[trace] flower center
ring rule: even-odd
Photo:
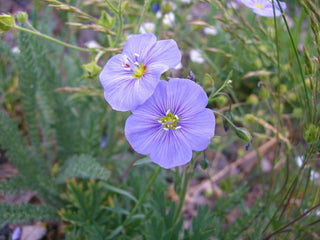
[[[145,63],[141,63],[139,66],[135,67],[133,77],[137,78],[138,79],[139,79],[146,73],[147,69],[145,65],[143,64]]]
[[[134,59],[133,60],[126,55],[123,56],[123,59],[122,66],[124,70],[130,72],[134,78],[140,79],[146,72],[147,70],[147,68],[141,60],[139,62],[139,54],[135,53],[134,55]]]
[[[178,120],[179,122],[179,118],[178,116],[173,114],[169,109],[166,113],[166,116],[162,117],[158,122],[162,124],[164,130],[168,131],[169,129],[173,129],[173,130],[181,128],[181,126],[177,126]]]
[[[256,7],[262,9],[265,7],[261,4],[255,4]]]

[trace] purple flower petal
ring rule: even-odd
[[[161,125],[159,125],[159,124],[156,120],[149,117],[145,118],[142,121],[141,116],[137,115],[133,115],[129,116],[126,122],[125,129],[125,134],[127,139],[135,151],[141,154],[149,154],[151,150],[152,150],[154,146],[155,136],[157,136],[158,132],[158,131],[162,131]]]
[[[128,39],[124,47],[123,53],[114,56],[108,61],[99,75],[99,79],[104,89],[104,95],[106,100],[114,110],[123,111],[133,110],[146,101],[153,93],[160,80],[161,74],[170,68],[176,66],[181,59],[181,55],[176,43],[172,40],[166,40],[156,41],[155,35],[151,34],[141,34],[139,35],[134,35]]]
[[[165,81],[160,81],[153,94],[146,102],[132,111],[132,115],[127,119],[125,127],[125,136],[135,151],[142,154],[149,154],[152,161],[165,168],[170,168],[183,165],[191,160],[192,156],[192,150],[201,151],[205,149],[209,144],[215,130],[215,118],[212,111],[205,108],[208,102],[208,99],[205,92],[199,85],[188,79],[170,79],[169,83]]]
[[[164,134],[160,134],[156,137],[154,142],[155,146],[153,150],[150,154],[150,159],[157,164],[162,167],[167,169],[183,165],[187,163],[191,160],[192,156],[192,151],[189,146],[187,142],[182,138],[176,135],[174,131],[165,131]]]
[[[145,118],[151,118],[155,121],[157,121],[165,114],[168,109],[167,102],[167,88],[168,82],[161,80],[158,84],[156,90],[150,98],[142,105],[132,111],[134,115],[139,115]]]
[[[168,68],[173,68],[178,65],[181,61],[181,54],[179,49],[175,41],[173,40],[158,40],[154,45],[149,51],[146,59],[146,63],[147,65],[160,64],[164,65],[168,67],[166,70],[170,69]]]
[[[180,123],[181,128],[179,132],[183,136],[181,136],[189,145],[192,150],[198,151],[202,151],[206,149],[210,143],[211,139],[214,135],[215,131],[215,117],[212,111],[208,109],[204,109],[203,111],[189,118],[182,118]]]
[[[266,17],[273,17],[273,8],[271,5],[271,8],[268,8],[266,7],[262,9],[258,8],[253,8],[252,10],[255,14]],[[281,11],[276,8],[275,9],[275,14],[277,17],[281,15]]]
[[[273,6],[271,1],[269,0],[238,0],[248,7],[252,9],[252,11],[258,15],[268,17],[273,17]],[[276,1],[274,1],[275,9],[275,14],[277,17],[281,15],[281,11]],[[286,3],[284,2],[280,2],[281,7],[284,12],[286,8]]]
[[[200,85],[188,79],[171,78],[169,82],[168,93],[168,99],[169,104],[168,108],[176,114],[179,115],[193,115],[200,111],[204,109],[208,103],[208,98],[206,94],[203,90]]]
[[[151,33],[146,33],[148,34],[144,34],[134,35],[130,36],[124,46],[122,54],[126,55],[127,56],[131,59],[135,59],[137,54],[139,55],[138,60],[143,61],[146,57],[148,53],[148,52],[153,46],[156,42],[156,37],[155,35]]]
[[[237,0],[242,3],[248,7],[251,8],[257,4],[258,3],[259,5],[260,1],[258,0]]]

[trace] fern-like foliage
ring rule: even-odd
[[[28,204],[19,204],[21,205],[13,204],[9,204],[2,202],[4,203],[0,203],[0,221],[2,224],[9,223],[13,224],[14,223],[19,223],[28,222],[32,220],[54,220],[58,219],[58,217],[54,208],[44,205],[36,206]]]
[[[54,92],[54,90],[63,86],[63,80],[55,66],[60,65],[56,62],[49,61],[49,56],[52,55],[51,59],[56,59],[57,57],[56,53],[50,53],[47,46],[42,42],[38,43],[37,50],[36,66],[39,82],[39,104],[41,108],[42,122],[45,129],[54,135],[58,158],[60,160],[64,160],[76,153],[75,148],[76,142],[75,126],[76,120],[66,99],[67,97],[63,94]],[[46,131],[45,135],[49,135]]]
[[[58,195],[48,175],[44,175],[40,165],[39,166],[34,153],[28,145],[25,138],[22,137],[16,125],[12,119],[5,113],[0,112],[0,143],[3,149],[7,150],[6,154],[9,160],[15,165],[19,172],[23,180],[23,184],[30,189],[36,191],[40,197],[49,203],[57,203],[58,199]]]
[[[43,172],[45,170],[47,175],[48,171],[48,165],[43,164],[45,163],[41,155],[39,133],[40,128],[39,123],[39,119],[37,102],[36,98],[37,88],[37,84],[38,78],[36,70],[36,62],[35,57],[37,42],[38,42],[36,38],[30,34],[23,32],[19,32],[19,45],[20,49],[19,68],[19,86],[22,93],[23,101],[23,106],[24,118],[27,124],[28,136],[34,149],[34,156],[41,167]]]
[[[89,179],[103,180],[105,181],[109,179],[110,173],[107,169],[103,168],[97,161],[96,159],[88,155],[82,154],[84,155],[77,156],[73,156],[67,160],[63,167],[63,169],[60,173],[56,179],[57,183],[64,183],[66,179],[74,177],[76,178]]]
[[[0,192],[6,194],[16,194],[20,192],[18,191],[25,190],[26,190],[26,186],[25,186],[23,178],[19,175],[13,175],[15,176],[11,176],[10,179],[2,180],[0,182]]]

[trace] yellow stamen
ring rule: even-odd
[[[159,123],[161,123],[163,127],[164,130],[168,131],[170,129],[177,129],[181,128],[181,126],[177,126],[178,120],[179,122],[179,118],[178,116],[173,114],[170,110],[168,110],[165,117],[160,118]]]
[[[146,73],[147,69],[145,65],[143,64],[145,63],[141,63],[140,66],[135,68],[134,71],[133,77],[139,79]]]
[[[255,4],[256,7],[262,9],[265,7],[261,4]]]

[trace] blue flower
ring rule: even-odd
[[[238,0],[248,7],[252,9],[252,11],[258,15],[268,17],[273,17],[274,15],[273,9],[272,0]],[[276,16],[280,16],[281,15],[281,11],[276,0],[274,0],[275,10],[275,14]],[[286,3],[284,2],[280,2],[281,7],[284,12],[286,8]]]
[[[149,154],[150,160],[164,168],[170,168],[186,164],[192,159],[192,150],[197,151],[202,151],[206,149],[214,135],[215,129],[215,117],[212,111],[206,108],[208,102],[208,98],[204,90],[197,84],[191,80],[185,79],[172,78],[169,82],[161,80],[152,96],[142,105],[132,111],[132,115],[127,120],[125,126],[125,135],[134,150],[141,154]]]
[[[174,68],[181,60],[181,54],[174,40],[161,40],[157,41],[155,34],[147,33],[149,34],[132,35],[127,41],[123,49],[122,54],[118,54],[114,56],[108,61],[99,75],[99,79],[104,89],[104,96],[106,100],[114,110],[123,111],[133,110],[138,106],[142,104],[152,95],[160,80],[161,74],[171,68]]]
[[[153,12],[156,12],[160,10],[160,7],[159,2],[158,4],[157,2],[153,4],[151,8]]]

